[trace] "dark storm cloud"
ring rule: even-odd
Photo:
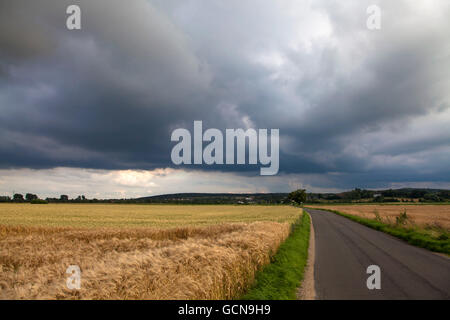
[[[87,156],[79,165],[90,165],[101,168],[146,166],[150,167],[166,165],[168,160],[168,138],[170,134],[170,126],[201,112],[198,106],[207,92],[208,78],[207,71],[202,71],[202,64],[188,48],[183,35],[165,17],[143,1],[136,1],[132,5],[109,1],[81,2],[84,30],[78,33],[66,31],[64,19],[50,19],[57,16],[65,17],[65,7],[70,2],[36,1],[30,6],[24,2],[14,1],[5,6],[9,9],[1,12],[7,15],[27,12],[29,18],[46,16],[47,33],[32,24],[21,25],[16,30],[9,24],[9,35],[1,44],[1,54],[4,58],[3,69],[7,69],[1,92],[3,114],[0,119],[2,135],[3,166],[28,165],[41,167],[46,157],[48,166],[77,164],[63,152],[59,157],[31,143],[38,137],[51,141],[54,147],[76,148],[80,154],[77,158]],[[30,155],[19,161],[8,154],[20,156],[22,148],[29,151],[37,149],[34,156]],[[44,39],[30,41],[27,26]],[[99,157],[90,157],[91,152],[103,154]],[[54,47],[45,47],[49,42],[55,43]],[[9,39],[18,37],[13,44]]]
[[[170,133],[177,127],[191,128],[193,120],[203,120],[204,128],[279,128],[281,135],[280,170],[286,173],[342,174],[330,177],[335,185],[344,188],[360,182],[372,186],[391,181],[450,181],[448,167],[450,143],[448,125],[435,126],[427,117],[437,116],[442,122],[449,121],[449,69],[450,5],[446,2],[377,1],[383,10],[381,31],[366,30],[367,1],[348,1],[344,5],[335,1],[318,1],[311,5],[305,1],[109,1],[77,1],[82,10],[82,31],[68,31],[65,27],[65,9],[73,1],[39,1],[3,0],[0,6],[0,166],[4,168],[18,167],[47,168],[62,166],[109,169],[148,169],[170,166]],[[249,167],[223,166],[215,169],[246,171]],[[424,136],[412,137],[419,129]]]

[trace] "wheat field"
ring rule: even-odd
[[[301,216],[301,209],[285,206],[192,206],[98,205],[19,205],[0,205],[0,299],[231,299],[240,297],[252,284],[256,271],[269,262],[271,257],[289,234],[291,224]],[[68,290],[66,268],[71,265],[78,265],[81,270],[81,288],[77,290]]]
[[[415,224],[421,227],[439,227],[450,231],[450,205],[362,205],[358,204],[356,205],[313,205],[312,207],[322,208],[339,211],[341,212],[366,218],[374,219],[377,213],[386,222],[395,222],[395,219],[402,213],[406,211],[407,214],[411,223]]]
[[[288,206],[265,206],[207,205],[148,205],[126,204],[49,204],[45,205],[4,203],[0,205],[0,225],[52,226],[59,227],[63,226],[78,227],[154,227],[163,228],[185,226],[201,226],[222,223],[249,222],[261,221],[292,222],[298,218],[298,210]]]

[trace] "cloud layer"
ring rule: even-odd
[[[307,183],[314,188],[382,187],[393,184],[426,183],[431,186],[450,184],[450,74],[450,4],[447,0],[426,1],[374,1],[382,8],[382,28],[378,32],[366,29],[367,8],[373,1],[281,1],[207,1],[137,0],[130,2],[116,0],[78,1],[82,11],[82,31],[68,31],[65,26],[65,8],[74,1],[37,0],[32,2],[21,0],[3,0],[0,5],[0,166],[4,175],[10,170],[23,168],[51,170],[56,167],[81,168],[100,170],[152,170],[172,167],[170,133],[177,127],[192,128],[193,120],[202,120],[205,127],[224,128],[280,128],[280,170],[283,177],[316,177]],[[224,166],[213,170],[218,177],[224,174],[242,177],[230,191],[236,190],[245,179],[257,175],[259,167]],[[201,170],[212,172],[206,167],[183,168],[183,173],[194,169],[199,180]],[[266,182],[268,191],[275,191],[279,184]]]

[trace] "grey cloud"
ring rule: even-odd
[[[281,128],[281,171],[285,173],[322,174],[331,177],[325,181],[341,187],[365,181],[368,186],[385,182],[450,180],[448,168],[444,163],[449,158],[448,139],[393,139],[402,133],[395,130],[397,126],[412,127],[411,121],[433,114],[449,117],[449,67],[450,5],[445,1],[411,3],[407,1],[378,1],[383,11],[382,30],[375,32],[365,29],[366,9],[371,1],[318,1],[311,6],[295,1],[143,1],[79,1],[82,12],[83,31],[65,30],[65,8],[71,1],[30,1],[5,0],[0,5],[0,166],[4,168],[18,167],[47,168],[62,166],[108,169],[150,169],[170,166],[170,132],[177,127],[191,127],[194,120],[203,120],[204,126],[217,128],[244,127],[250,123],[257,128]],[[400,171],[394,159],[381,164],[380,155],[392,158],[406,156],[412,163]],[[257,167],[202,167],[202,169],[237,171],[244,176]],[[379,146],[381,137],[392,140],[391,145]],[[420,170],[427,166],[431,168],[426,174]],[[340,172],[339,179],[329,172]]]

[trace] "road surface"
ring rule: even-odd
[[[319,210],[305,209],[310,213],[315,232],[315,258],[314,271],[316,295],[316,299],[450,299],[450,259],[420,248],[412,246],[387,234],[374,230],[333,213]],[[366,282],[369,276],[366,272],[369,265],[379,265],[381,272],[381,289],[368,290]]]

